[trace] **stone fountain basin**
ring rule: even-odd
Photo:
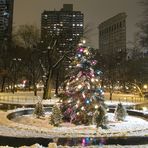
[[[120,129],[116,131],[116,129],[112,131],[111,128],[117,127],[122,123],[111,123],[110,125],[110,129],[108,130],[101,129],[97,129],[93,126],[75,126],[71,124],[67,123],[61,125],[61,127],[55,127],[51,126],[50,128],[44,127],[44,124],[41,124],[40,127],[33,125],[27,124],[27,122],[25,123],[20,123],[16,121],[15,122],[12,120],[19,118],[25,117],[28,116],[27,118],[31,116],[32,116],[33,110],[32,108],[27,108],[29,109],[25,109],[15,110],[10,112],[4,117],[6,117],[8,122],[7,123],[6,127],[2,127],[6,129],[6,133],[0,134],[0,138],[1,144],[5,145],[8,144],[7,142],[11,143],[12,140],[12,142],[11,146],[27,145],[32,145],[30,144],[38,143],[44,146],[47,146],[49,142],[53,142],[56,138],[57,145],[65,145],[67,142],[67,145],[80,145],[84,139],[85,138],[89,138],[89,142],[88,144],[94,145],[98,145],[103,140],[105,145],[106,144],[112,144],[129,145],[144,144],[148,144],[148,122],[147,124],[148,115],[139,111],[128,110],[128,115],[132,115],[133,122],[138,121],[137,123],[139,128],[135,128],[134,131],[128,129],[124,131],[120,130]],[[47,112],[51,112],[52,107],[45,108],[46,113]],[[109,112],[114,112],[114,108],[110,108]],[[139,124],[141,120],[145,124]],[[13,144],[15,140],[16,141],[14,145]],[[41,118],[40,120],[45,120]],[[126,122],[123,123],[126,124]],[[129,124],[128,121],[127,124]]]

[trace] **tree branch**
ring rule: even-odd
[[[65,57],[67,57],[69,59],[67,56],[67,54],[70,52],[65,53],[55,64],[54,64],[52,68],[56,68]]]

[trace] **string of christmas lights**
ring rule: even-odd
[[[102,89],[100,84],[101,82],[100,75],[101,77],[102,72],[97,69],[93,69],[97,63],[97,62],[94,58],[95,49],[88,47],[79,47],[76,52],[75,58],[70,67],[69,80],[67,80],[65,94],[67,95],[67,99],[63,100],[61,98],[61,109],[63,112],[65,119],[73,123],[78,124],[91,124],[93,115],[95,111],[99,108],[100,105],[104,103],[104,99],[103,95],[104,93]]]

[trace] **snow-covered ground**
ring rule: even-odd
[[[85,126],[84,125],[78,126],[73,125],[75,124],[66,123],[62,123],[60,127],[54,127],[48,124],[48,118],[50,113],[46,114],[45,118],[37,119],[32,115],[25,115],[17,118],[13,121],[7,120],[7,116],[11,111],[6,112],[0,111],[0,135],[4,136],[21,137],[42,137],[46,138],[69,137],[118,137],[139,136],[148,136],[148,122],[144,119],[132,116],[127,116],[124,122],[114,120],[114,114],[112,113],[108,113],[109,122],[108,127],[108,129],[96,128],[95,125]],[[108,148],[147,148],[148,146],[148,145],[137,145],[132,146],[130,145],[126,146],[116,145],[110,145],[104,146],[99,145],[95,146],[90,146],[85,148],[95,148],[99,147]],[[82,148],[83,146],[79,145],[81,146],[59,146],[56,148]],[[119,103],[117,102],[112,102],[108,101],[107,104],[110,105],[116,105]],[[45,148],[37,143],[36,145],[32,146],[34,148]],[[25,110],[21,108],[13,111]],[[133,104],[126,103],[126,101],[124,105],[131,105]],[[21,147],[22,148],[28,148],[27,146]],[[4,148],[1,145],[0,148]],[[139,111],[142,112],[144,111]]]
[[[97,137],[95,136],[102,137],[123,136],[148,136],[148,122],[145,120],[137,117],[131,116],[127,116],[124,122],[114,120],[114,114],[112,113],[108,113],[108,116],[109,122],[107,131],[106,129],[99,128],[97,129],[95,125],[86,126],[82,125],[76,126],[73,124],[68,123],[64,123],[59,127],[54,127],[48,124],[48,119],[49,115],[47,114],[45,118],[37,119],[32,115],[22,116],[17,118],[12,121],[11,121],[6,118],[7,114],[6,112],[4,116],[3,116],[1,112],[0,131],[0,135],[4,135],[20,137],[45,137],[49,138],[58,137]]]
[[[144,136],[148,136],[148,123],[147,121],[140,118],[131,116],[127,116],[127,117],[124,122],[118,122],[114,120],[114,118],[113,114],[109,113],[108,114],[110,122],[109,121],[108,129],[106,130],[100,128],[96,129],[95,125],[86,126],[80,125],[82,126],[77,126],[67,123],[61,125],[63,126],[59,127],[54,127],[48,124],[48,116],[47,119],[35,119],[35,117],[31,116],[23,116],[15,120],[17,121],[12,121],[8,120],[6,116],[11,112],[19,111],[20,110],[24,110],[24,108],[20,108],[12,111],[4,112],[0,111],[0,118],[1,116],[0,125],[0,135],[4,135],[20,137],[45,137],[49,138],[56,137],[84,137],[89,136],[93,137],[98,136],[102,137],[104,136],[108,137],[115,136],[140,136],[140,135]],[[117,101],[106,101],[105,103],[108,105],[112,105],[116,106],[119,102]],[[126,102],[122,102],[123,105],[133,105],[133,103]],[[47,100],[49,104],[52,103],[56,103],[57,101],[56,99],[55,102],[51,102]],[[40,124],[45,126],[42,126],[39,128]],[[145,114],[147,114],[147,111],[145,111]],[[144,111],[139,111],[142,112]]]
[[[121,103],[125,106],[131,106],[136,104],[132,102],[128,102],[118,101],[111,101],[107,100],[106,102],[105,100],[105,104],[111,106],[116,106],[120,103]]]

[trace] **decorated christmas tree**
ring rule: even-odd
[[[120,103],[117,105],[117,107],[115,111],[115,116],[116,120],[120,121],[124,121],[125,117],[127,116],[127,112],[125,107]]]
[[[57,105],[54,105],[52,109],[52,113],[49,120],[49,123],[55,126],[59,126],[62,121],[63,116],[60,109]]]
[[[98,110],[98,109],[100,105],[106,109],[104,103],[103,91],[100,84],[101,84],[101,78],[102,72],[95,68],[97,62],[94,58],[95,54],[95,49],[88,47],[79,47],[76,52],[76,54],[71,66],[69,67],[71,68],[66,82],[65,92],[65,96],[64,99],[61,98],[61,110],[64,116],[64,120],[72,123],[79,124],[83,124],[87,125],[92,124],[92,122],[93,116],[96,110]],[[104,117],[99,117],[102,118]]]

